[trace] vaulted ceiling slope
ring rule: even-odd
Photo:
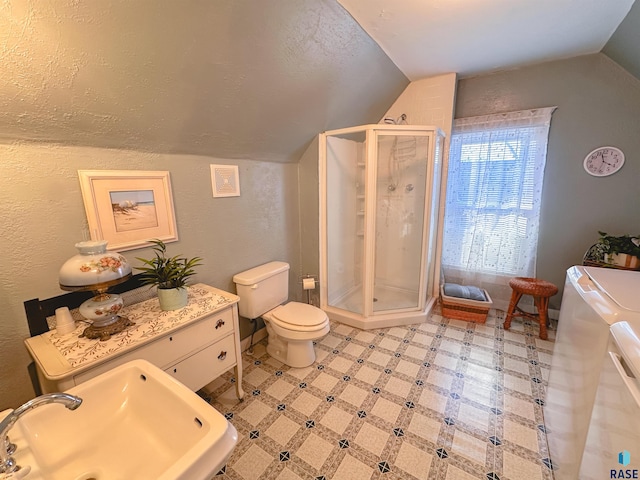
[[[412,80],[454,71],[464,77],[559,59],[600,52],[629,11],[635,0],[604,1],[600,0],[562,0],[544,1],[522,0],[487,0],[481,1],[451,0],[338,0],[354,17],[407,76]]]
[[[640,78],[640,1],[565,0],[541,1],[488,0],[476,3],[465,0],[215,0],[104,0],[88,2],[73,0],[5,0],[0,3],[0,141],[21,140],[98,147],[288,162],[296,162],[313,137],[324,130],[378,121],[411,80],[451,71],[466,76],[548,60],[602,51]]]
[[[334,128],[378,121],[409,81],[362,28],[335,0],[280,0],[276,2],[248,0],[101,0],[97,2],[18,0],[0,2],[0,141],[24,140],[109,148],[122,148],[167,153],[198,154],[226,158],[248,158],[282,162],[295,161],[317,133]]]

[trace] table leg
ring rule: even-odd
[[[509,306],[507,311],[507,315],[503,327],[505,330],[509,330],[510,326],[511,326],[511,322],[514,316],[516,309],[518,303],[523,294],[513,290]]]
[[[236,380],[235,384],[236,394],[239,400],[243,402],[244,392],[242,388],[242,371],[241,366],[237,365],[234,367],[234,371]],[[239,357],[238,361],[242,361],[242,357]]]
[[[538,312],[540,328],[540,332],[539,337],[545,341],[548,337],[547,326],[549,297],[539,297],[537,296],[533,298]]]

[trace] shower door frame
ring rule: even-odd
[[[440,183],[440,178],[434,183],[435,166],[441,167],[441,158],[436,158],[438,137],[444,135],[438,127],[430,126],[375,124],[370,124],[324,132],[319,135],[319,167],[320,193],[319,204],[320,216],[319,221],[320,243],[320,306],[331,318],[340,322],[363,329],[369,329],[423,322],[428,318],[438,296],[429,296],[428,287],[429,282],[428,273],[440,271],[438,267],[430,268],[428,260],[429,240],[440,235],[429,235],[432,225],[431,207],[435,200],[437,209],[440,199],[434,197],[433,186]],[[392,134],[398,131],[407,136],[412,132],[418,133],[420,137],[427,137],[429,142],[427,164],[425,175],[425,189],[420,267],[420,275],[418,287],[418,305],[375,312],[373,308],[376,243],[377,161],[378,136]],[[363,313],[361,314],[329,305],[327,283],[328,276],[327,201],[327,137],[344,135],[353,133],[365,133],[365,187],[363,264],[362,269],[362,291]],[[431,262],[439,262],[434,254]],[[433,244],[433,252],[438,250]],[[436,211],[436,224],[439,216]]]

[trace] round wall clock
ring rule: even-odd
[[[618,148],[610,146],[603,146],[595,149],[585,157],[583,165],[586,171],[591,175],[600,177],[610,175],[616,172],[623,166],[625,159],[624,153]]]

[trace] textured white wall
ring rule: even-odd
[[[198,269],[197,280],[235,293],[232,277],[235,273],[268,261],[283,260],[292,264],[292,279],[299,274],[299,245],[297,165],[193,156],[143,153],[131,151],[49,145],[0,144],[0,206],[0,249],[3,253],[3,264],[0,270],[0,297],[3,307],[0,329],[0,410],[19,405],[33,396],[26,367],[30,360],[22,340],[29,335],[22,302],[34,298],[46,298],[65,293],[58,288],[57,274],[62,263],[77,252],[73,245],[87,234],[86,219],[77,173],[77,169],[170,170],[179,238],[178,242],[168,244],[169,253],[204,257],[204,266]],[[212,198],[209,167],[210,163],[239,165],[242,197]],[[134,266],[140,264],[134,257],[149,257],[148,248],[123,252]],[[292,281],[291,295],[294,299],[302,294]]]
[[[355,20],[335,0],[280,0],[276,2],[245,0],[192,1],[154,0],[44,1],[30,0],[7,0],[0,2],[0,139],[11,141],[17,139],[108,148],[127,148],[154,152],[202,154],[219,157],[296,162],[314,135],[323,129],[376,120],[409,81]]]
[[[411,82],[388,110],[384,117],[398,118],[403,113],[407,115],[407,123],[413,125],[431,125],[439,127],[445,132],[446,136],[450,136],[455,104],[456,78],[456,73],[448,73]]]

